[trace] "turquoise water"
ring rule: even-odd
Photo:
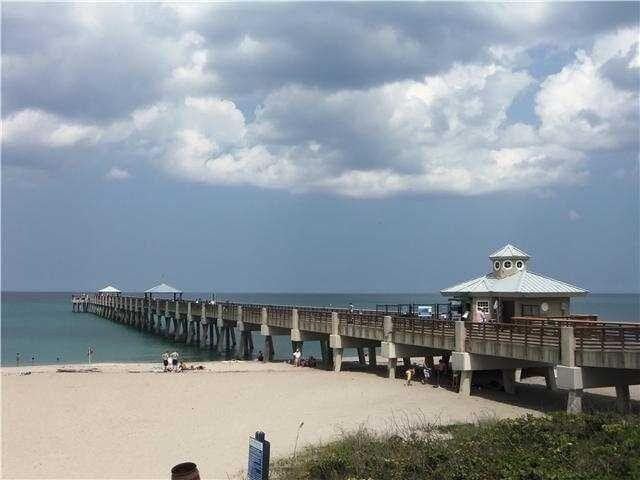
[[[78,363],[87,361],[86,352],[89,345],[95,349],[93,359],[97,362],[158,362],[162,352],[168,349],[178,350],[186,360],[199,361],[221,358],[206,350],[202,350],[176,343],[90,314],[72,313],[70,299],[72,293],[31,293],[3,292],[1,299],[1,366],[15,366],[17,351],[21,356],[21,364],[37,364]],[[225,299],[236,302],[345,307],[352,303],[358,308],[375,308],[377,303],[408,303],[429,304],[443,301],[443,297],[438,294],[252,294],[230,293],[217,295],[217,299]],[[640,317],[640,294],[593,294],[572,301],[572,313],[587,313],[598,314],[603,320],[639,322]],[[287,337],[274,337],[276,358],[287,358],[291,353],[291,345]],[[318,342],[310,342],[303,347],[305,355],[319,356]],[[254,333],[255,352],[263,348],[263,336]],[[207,298],[207,293],[192,293],[185,298]],[[356,353],[347,351],[346,356]]]

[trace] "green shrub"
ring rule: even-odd
[[[440,427],[421,425],[409,430],[403,429],[402,436],[394,432],[378,434],[362,428],[354,432],[342,434],[339,439],[328,444],[308,447],[296,456],[276,461],[272,468],[272,479],[305,479],[334,480],[360,479],[407,480],[411,479],[440,480],[473,480],[502,479],[507,480],[640,479],[640,416],[620,416],[614,413],[573,415],[555,413],[548,416],[529,416],[516,419],[483,422],[477,425],[463,424]]]

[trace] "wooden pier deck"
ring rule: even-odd
[[[544,370],[548,388],[569,391],[568,411],[581,410],[582,389],[616,385],[620,409],[627,409],[629,404],[629,384],[640,384],[640,324],[578,321],[560,318],[519,319],[516,323],[479,323],[430,319],[413,316],[395,316],[373,311],[352,311],[348,309],[159,299],[114,295],[73,296],[73,311],[89,312],[188,344],[220,351],[238,347],[240,355],[248,356],[253,348],[253,331],[258,332],[265,337],[265,355],[268,361],[273,358],[273,335],[288,335],[295,346],[310,341],[320,341],[323,366],[340,372],[343,348],[358,348],[360,362],[364,362],[364,349],[368,347],[370,362],[375,363],[377,346],[388,360],[390,378],[394,377],[398,357],[407,365],[412,357],[446,356],[450,358],[452,367],[458,377],[460,394],[469,395],[473,371],[501,369],[505,391],[515,392],[515,382],[521,369]],[[236,340],[236,330],[241,338]]]

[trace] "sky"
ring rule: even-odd
[[[2,290],[93,290],[111,283],[126,291],[141,291],[163,280],[186,291],[247,292],[433,292],[490,271],[489,254],[509,242],[531,254],[531,270],[598,292],[640,292],[639,126],[640,8],[638,3],[424,3],[50,4],[2,3]]]

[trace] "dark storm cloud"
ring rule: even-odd
[[[246,112],[251,111],[262,95],[289,82],[332,89],[369,87],[386,82],[422,76],[447,70],[455,62],[470,62],[486,57],[486,47],[497,44],[522,45],[526,46],[559,40],[578,43],[598,32],[638,20],[638,4],[495,5],[491,4],[257,4],[243,3],[172,7],[167,5],[5,4],[2,11],[3,67],[3,111],[7,113],[24,108],[39,108],[65,116],[103,120],[118,117],[165,94],[166,80],[190,52],[180,48],[180,38],[188,31],[197,32],[205,41],[197,47],[210,53],[204,71],[216,76],[217,82],[203,82],[200,93],[215,92],[236,99]]]

